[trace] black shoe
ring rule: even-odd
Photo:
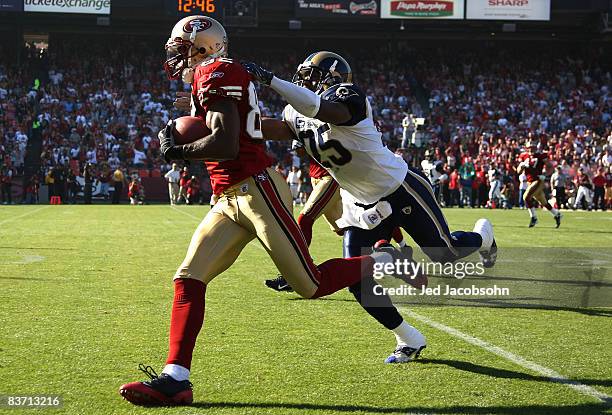
[[[561,221],[562,217],[561,212],[554,216],[554,217],[556,224],[556,228],[559,228],[561,224]]]
[[[532,217],[529,224],[529,228],[531,228],[535,226],[536,225],[538,221],[537,217]]]
[[[281,274],[277,278],[265,280],[265,285],[270,288],[276,291],[281,292],[292,292],[293,290],[292,288],[284,278]]]
[[[490,268],[494,266],[496,262],[497,258],[497,253],[498,249],[494,238],[491,247],[488,251],[479,251],[480,256],[482,264],[486,268]]]
[[[145,366],[141,363],[138,368],[150,377],[150,381],[128,383],[121,386],[119,392],[124,399],[136,405],[168,406],[183,405],[187,405],[191,404],[193,400],[192,385],[188,380],[182,381],[178,381],[168,375],[163,373],[158,376],[151,366]]]

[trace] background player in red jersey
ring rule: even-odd
[[[547,161],[548,157],[546,153],[537,151],[537,144],[533,141],[527,143],[527,151],[519,155],[520,163],[517,170],[518,175],[524,172],[527,177],[528,186],[524,194],[524,201],[531,217],[529,227],[535,226],[538,221],[536,213],[534,200],[538,202],[552,214],[555,220],[557,229],[560,225],[562,216],[559,211],[552,206],[546,199],[544,191],[546,170],[551,166]]]
[[[174,298],[171,317],[168,356],[162,374],[158,376],[150,366],[139,367],[152,378],[145,382],[134,382],[122,385],[119,391],[124,398],[134,404],[153,405],[176,405],[189,404],[193,401],[192,386],[189,379],[193,349],[204,319],[206,289],[212,279],[230,267],[245,246],[255,238],[259,240],[275,264],[298,294],[306,298],[321,297],[358,283],[363,276],[372,276],[375,263],[388,264],[402,256],[394,251],[375,252],[371,255],[342,259],[331,259],[317,266],[310,257],[306,241],[291,213],[292,205],[291,194],[283,178],[270,167],[272,161],[266,154],[262,138],[260,114],[254,86],[249,75],[241,65],[227,58],[227,38],[224,28],[214,19],[202,16],[189,16],[176,23],[166,47],[169,56],[164,68],[171,79],[179,78],[192,83],[192,115],[203,119],[212,133],[190,144],[174,145],[172,120],[159,134],[160,150],[167,160],[204,160],[210,175],[214,193],[219,195],[219,200],[194,232],[185,258],[174,276]]]

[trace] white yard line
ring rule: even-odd
[[[190,213],[184,211],[180,209],[175,206],[171,206],[171,209],[175,211],[180,213],[200,222],[203,220],[203,217],[198,217]]]
[[[548,377],[551,381],[566,385],[567,387],[571,388],[584,395],[592,397],[609,404],[612,400],[611,397],[591,387],[567,378],[555,371],[528,360],[522,357],[500,348],[487,342],[440,323],[407,309],[402,309],[404,314],[414,319],[473,345],[477,346],[489,352],[499,356],[524,368],[543,376]]]
[[[0,226],[5,225],[5,224],[18,219],[31,215],[47,208],[51,206],[47,205],[31,211],[25,213],[14,217],[11,217],[2,221],[0,221]]]

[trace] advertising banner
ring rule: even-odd
[[[296,17],[314,17],[318,18],[333,17],[344,17],[348,18],[361,17],[365,17],[378,18],[380,9],[378,0],[297,0],[296,5]]]
[[[466,11],[467,19],[492,20],[525,20],[550,21],[550,0],[467,0],[467,9]]]
[[[414,19],[464,19],[464,0],[381,0],[381,18]]]
[[[109,15],[111,7],[111,0],[24,0],[24,12],[60,13],[100,14],[103,15]]]

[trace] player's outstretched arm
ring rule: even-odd
[[[271,72],[254,63],[243,63],[244,67],[253,77],[258,82],[269,86],[280,95],[292,106],[300,113],[308,117],[315,118],[321,121],[336,125],[340,125],[348,122],[351,118],[351,114],[347,105],[340,102],[331,102],[324,100],[316,93],[306,88],[281,79],[277,77]]]
[[[208,136],[203,137],[189,144],[181,145],[174,145],[170,132],[169,137],[167,130],[172,128],[166,128],[165,137],[163,129],[159,136],[161,144],[160,149],[166,160],[195,160],[218,161],[235,159],[238,155],[239,149],[240,119],[236,103],[229,99],[217,100],[209,106],[206,115],[206,123],[211,132]]]
[[[271,118],[262,118],[261,122],[262,132],[265,140],[276,141],[286,141],[293,140],[296,138],[293,132],[290,128],[285,121],[279,119]]]

